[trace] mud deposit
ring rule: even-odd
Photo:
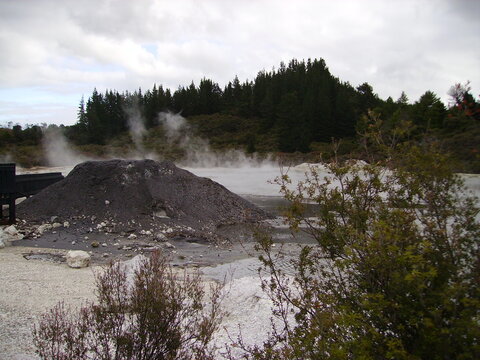
[[[151,160],[110,160],[108,161],[90,161],[77,165],[66,178],[20,204],[18,208],[18,216],[30,220],[46,220],[55,215],[64,221],[74,217],[94,217],[98,219],[107,219],[117,222],[119,226],[134,223],[156,226],[160,223],[170,223],[187,226],[200,230],[213,229],[222,224],[253,222],[265,219],[269,216],[263,211],[219,184],[209,179],[199,177],[167,161],[159,162]]]
[[[126,257],[159,249],[172,254],[178,263],[212,263],[217,258],[234,260],[242,255],[244,243],[239,245],[240,240],[251,238],[251,226],[272,216],[264,210],[228,190],[223,186],[209,179],[200,177],[177,167],[169,161],[158,162],[151,160],[110,160],[106,161],[90,161],[77,165],[64,180],[52,185],[18,205],[17,214],[21,220],[17,226],[25,239],[15,241],[15,245],[48,248],[89,250],[96,261],[108,260],[112,257]]]

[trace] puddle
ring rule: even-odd
[[[22,254],[25,259],[29,260],[33,260],[48,261],[58,263],[64,263],[66,260],[64,256],[59,254],[43,253],[26,253]]]

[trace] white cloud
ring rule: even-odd
[[[271,68],[291,59],[324,58],[333,74],[355,86],[367,81],[381,97],[398,97],[403,89],[413,101],[427,90],[433,90],[446,101],[446,92],[453,83],[471,80],[474,92],[480,93],[480,60],[479,25],[480,6],[478,1],[431,1],[427,0],[385,1],[376,0],[312,1],[289,1],[285,0],[243,1],[89,0],[83,1],[23,0],[0,2],[0,87],[3,91],[34,88],[46,98],[45,103],[54,104],[57,99],[69,99],[70,116],[66,110],[61,115],[62,122],[71,123],[75,121],[78,102],[83,93],[87,97],[95,86],[99,89],[113,88],[120,91],[151,87],[154,82],[172,88],[208,77],[223,85],[237,75],[242,80],[253,79],[259,70]],[[59,114],[47,110],[44,121],[60,122]],[[30,93],[22,103],[32,98]],[[32,118],[44,115],[32,113]]]

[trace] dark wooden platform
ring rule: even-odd
[[[2,163],[0,166],[0,204],[1,208],[0,217],[0,222],[5,223],[14,224],[16,216],[15,211],[15,200],[19,198],[32,196],[39,192],[50,185],[63,179],[65,177],[59,172],[50,173],[28,174],[16,175],[16,163]],[[3,205],[8,205],[8,217],[5,219],[3,212]]]

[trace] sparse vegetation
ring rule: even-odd
[[[43,359],[55,360],[86,359],[145,359],[213,359],[213,350],[210,344],[214,331],[218,328],[222,314],[219,307],[221,286],[215,285],[206,290],[197,273],[177,275],[160,254],[154,253],[150,259],[141,260],[137,269],[130,275],[120,263],[112,263],[102,272],[97,275],[97,301],[85,305],[78,312],[74,312],[60,303],[44,315],[34,330],[34,342],[39,356]]]

